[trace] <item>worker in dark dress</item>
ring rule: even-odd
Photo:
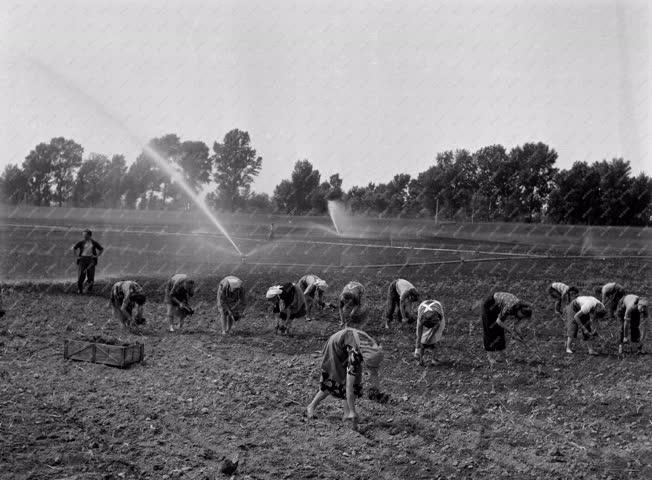
[[[496,357],[500,357],[504,359],[504,352],[506,348],[506,333],[510,333],[517,338],[521,338],[504,324],[508,318],[513,318],[515,323],[525,319],[530,319],[532,315],[532,308],[530,304],[521,300],[513,294],[506,292],[495,292],[485,299],[482,305],[483,342],[491,368],[496,362]]]

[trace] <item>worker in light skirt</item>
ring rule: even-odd
[[[416,310],[419,300],[419,294],[416,288],[408,281],[404,279],[398,279],[391,282],[388,288],[387,295],[387,312],[385,328],[389,328],[389,324],[393,319],[395,310],[399,311],[399,321],[413,323],[416,319]]]
[[[273,305],[273,312],[278,315],[275,330],[276,333],[280,332],[282,334],[290,335],[293,320],[306,317],[306,301],[302,290],[295,284],[291,282],[287,283],[270,287],[266,293],[266,297]]]
[[[573,339],[577,338],[580,331],[582,334],[582,339],[587,345],[589,355],[597,355],[592,344],[592,339],[598,334],[597,325],[597,320],[602,318],[606,315],[606,310],[604,306],[597,298],[590,296],[579,296],[572,301],[565,309],[566,345],[566,354],[572,354],[573,350],[571,348]]]
[[[175,274],[166,282],[164,299],[167,309],[167,317],[169,325],[169,331],[172,332],[183,328],[183,323],[186,317],[195,313],[189,303],[190,298],[194,296],[195,286],[195,282],[184,274]]]
[[[363,395],[363,367],[369,371],[370,397],[378,400],[383,403],[387,401],[387,394],[380,394],[380,377],[379,370],[384,357],[382,348],[373,338],[363,331],[351,328],[344,328],[331,336],[322,350],[321,374],[319,390],[307,408],[307,417],[312,419],[318,405],[330,395],[343,401],[343,419],[352,422],[354,429],[357,424],[358,415],[355,405],[355,400]]]
[[[563,310],[579,293],[578,289],[573,286],[569,286],[561,282],[554,282],[548,287],[549,294],[555,301],[554,310],[558,315],[563,315]]]
[[[434,354],[435,345],[442,339],[443,333],[445,326],[445,318],[443,306],[437,300],[426,300],[421,302],[418,308],[416,327],[416,342],[415,346],[414,357],[418,360],[420,365],[423,365],[424,350],[433,350],[431,363],[435,364],[437,360]]]
[[[610,282],[600,287],[596,288],[596,298],[600,298],[603,305],[606,309],[610,319],[615,319],[615,313],[618,303],[627,293],[624,286],[615,282]]]
[[[317,276],[312,274],[307,274],[300,278],[297,284],[299,288],[303,291],[307,304],[307,313],[306,318],[309,322],[312,318],[312,310],[315,302],[321,311],[326,306],[323,297],[324,293],[328,287],[328,284],[323,280]]]
[[[124,328],[131,329],[144,323],[143,312],[143,307],[146,300],[146,296],[141,286],[136,281],[118,281],[112,286],[110,298],[110,302],[113,312],[113,317],[121,323]]]
[[[627,343],[633,344],[638,343],[637,352],[642,354],[648,326],[648,300],[633,294],[627,294],[619,302],[616,309],[616,317],[619,321],[620,325],[620,330],[619,353],[623,354],[623,345]]]
[[[520,336],[507,327],[505,323],[509,318],[513,318],[515,324],[525,319],[530,319],[532,316],[532,307],[528,303],[521,300],[513,294],[506,292],[496,292],[486,298],[482,305],[483,344],[491,367],[496,363],[496,356],[504,357],[504,352],[506,348],[506,332],[519,339]]]
[[[345,285],[339,297],[339,306],[338,306],[340,321],[340,326],[346,327],[351,323],[358,324],[365,320],[367,313],[365,303],[365,289],[363,285],[356,281],[352,281]]]
[[[222,334],[228,334],[234,326],[235,322],[239,321],[246,306],[244,285],[242,280],[235,276],[229,275],[222,279],[218,285],[217,296],[217,306],[222,330]]]

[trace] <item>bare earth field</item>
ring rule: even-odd
[[[601,322],[600,357],[589,357],[578,344],[574,356],[563,353],[563,330],[546,292],[549,281],[566,280],[590,295],[594,286],[613,279],[639,295],[649,293],[649,259],[527,258],[507,254],[526,252],[533,247],[486,241],[412,243],[431,250],[383,248],[335,243],[356,243],[317,235],[246,244],[249,253],[246,264],[211,237],[142,234],[129,237],[105,232],[97,239],[111,247],[102,259],[95,296],[73,295],[70,244],[78,238],[64,229],[11,229],[4,225],[2,243],[3,303],[8,312],[0,321],[0,478],[23,479],[230,478],[219,472],[223,458],[240,459],[236,479],[323,478],[382,479],[481,478],[561,478],[640,479],[652,477],[652,355],[617,355],[615,322]],[[386,354],[381,387],[391,396],[387,405],[363,399],[358,403],[361,420],[358,433],[341,423],[341,403],[327,398],[312,421],[304,417],[305,407],[318,389],[320,352],[328,336],[338,330],[336,311],[326,309],[313,322],[297,321],[297,333],[290,338],[277,335],[263,295],[269,285],[298,278],[309,270],[328,280],[331,302],[345,283],[356,278],[367,286],[370,316],[363,328],[383,344]],[[425,296],[443,301],[449,321],[436,366],[419,367],[412,358],[414,332],[411,326],[394,324],[389,332],[381,328],[386,286],[398,276],[410,279]],[[490,372],[482,348],[479,313],[470,311],[471,304],[495,290],[507,290],[535,303],[535,316],[522,331],[528,343],[509,342],[509,362]],[[146,362],[124,370],[62,359],[63,339],[98,336],[145,343]],[[148,292],[147,325],[139,334],[126,333],[111,320],[107,302],[110,282],[125,275],[139,281]],[[179,270],[197,277],[196,312],[183,332],[167,333],[161,287],[167,276]],[[219,279],[230,272],[242,277],[248,288],[250,301],[246,315],[228,338],[219,335],[214,297]],[[29,254],[22,250],[21,235],[38,246]],[[304,264],[309,266],[272,266],[274,262]]]

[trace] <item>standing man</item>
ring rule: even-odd
[[[268,240],[270,241],[274,239],[275,228],[274,223],[270,223],[268,230]]]
[[[102,254],[104,249],[99,243],[92,239],[92,232],[89,228],[83,231],[83,239],[75,244],[72,249],[77,257],[78,273],[78,278],[77,285],[79,294],[84,294],[84,282],[87,281],[87,293],[91,293],[93,288],[94,282],[95,268],[98,261],[98,257]]]

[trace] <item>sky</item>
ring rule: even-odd
[[[646,1],[361,1],[355,2],[329,1],[77,1],[5,2],[0,19],[0,149],[0,167],[21,162],[34,146],[60,135],[82,144],[85,153],[124,154],[130,164],[150,138],[174,132],[184,140],[202,140],[210,147],[234,127],[250,132],[252,145],[263,158],[263,167],[252,188],[269,193],[290,174],[296,160],[309,159],[325,178],[339,172],[346,187],[389,181],[397,173],[417,174],[432,165],[438,152],[463,148],[473,151],[497,143],[509,148],[528,142],[544,142],[559,152],[558,167],[568,168],[576,161],[597,161],[621,156],[631,162],[633,173],[652,173],[650,107],[650,51],[651,11]]]

